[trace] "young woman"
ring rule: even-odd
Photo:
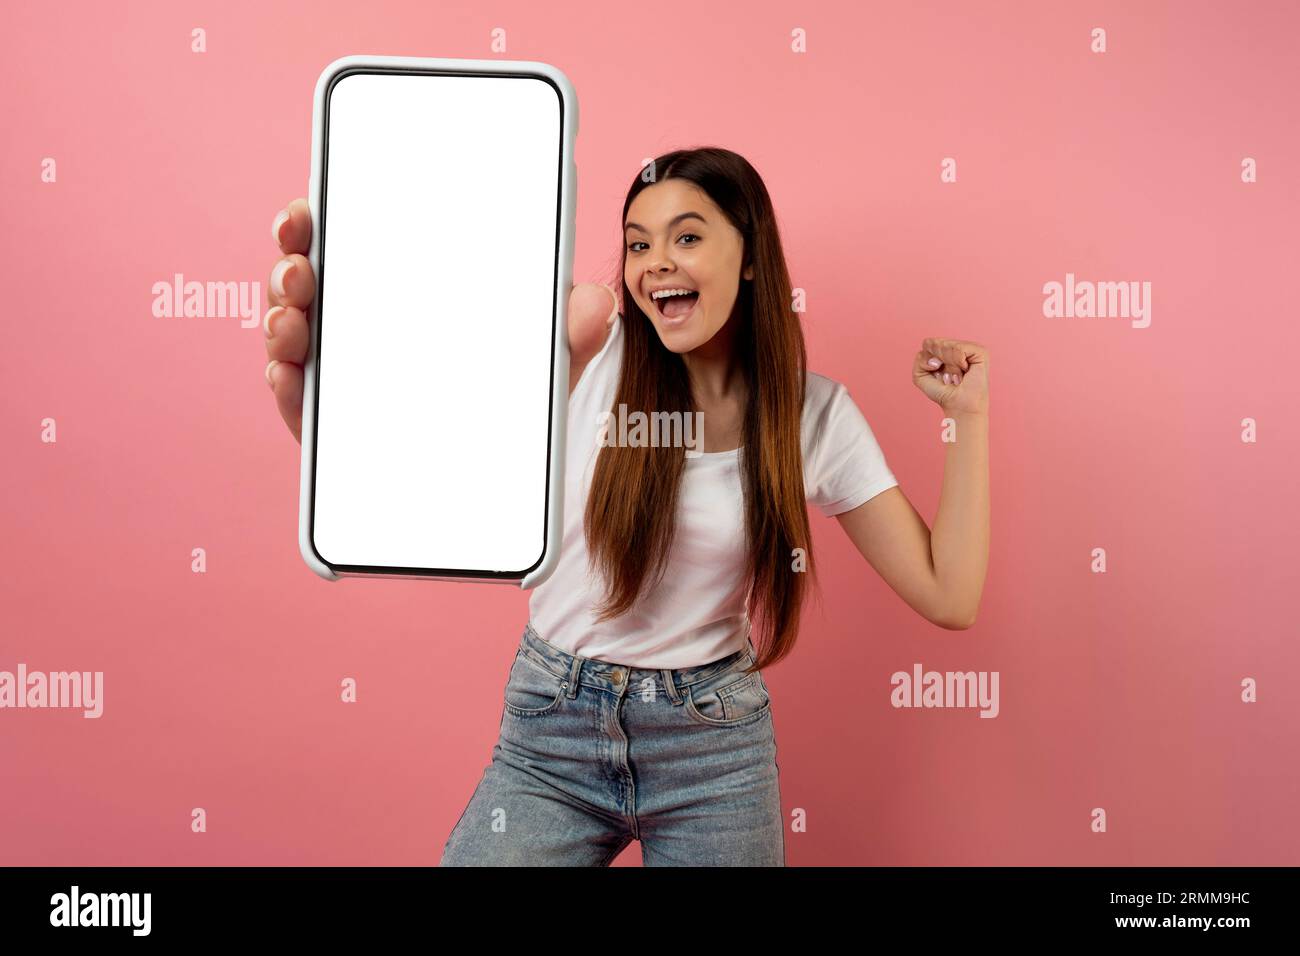
[[[571,365],[564,539],[558,568],[530,597],[530,614],[505,687],[500,736],[486,771],[444,847],[442,865],[606,865],[633,840],[640,840],[646,865],[784,865],[785,846],[770,698],[760,670],[791,653],[813,565],[807,503],[836,518],[869,564],[917,613],[943,628],[964,629],[974,622],[983,586],[989,542],[987,349],[973,342],[928,337],[912,359],[911,380],[950,420],[941,502],[931,531],[898,486],[865,419],[843,385],[807,370],[801,325],[769,195],[755,168],[729,149],[703,148],[661,155],[635,178],[623,206],[622,312],[609,287],[583,284],[572,289],[569,319]],[[271,274],[267,375],[284,420],[300,441],[303,363],[309,338],[304,313],[314,293],[314,277],[305,256],[311,231],[307,203],[300,198],[277,216],[272,229],[284,255]],[[682,424],[703,419],[703,439],[684,426],[668,439],[623,427],[636,410]]]

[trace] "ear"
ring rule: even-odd
[[[752,264],[747,265],[742,273],[742,277],[747,280],[753,280],[753,268]]]

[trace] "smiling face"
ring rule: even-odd
[[[687,180],[672,177],[643,189],[629,206],[625,228],[624,281],[641,310],[652,319],[663,345],[675,353],[689,352],[709,341],[731,316],[737,302],[744,249],[743,237],[702,189]],[[665,290],[686,290],[690,295],[655,296]],[[743,279],[753,279],[751,264],[745,268]]]

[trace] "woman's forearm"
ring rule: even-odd
[[[968,626],[974,622],[981,598],[989,557],[990,517],[988,427],[988,412],[958,412],[950,415],[955,421],[955,441],[947,445],[943,481],[938,512],[931,530],[931,555],[947,618],[959,626]]]

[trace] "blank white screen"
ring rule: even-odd
[[[534,78],[352,74],[336,82],[330,95],[325,180],[314,538],[319,554],[332,564],[515,572],[534,566],[544,546],[561,124],[559,95],[550,84]]]

